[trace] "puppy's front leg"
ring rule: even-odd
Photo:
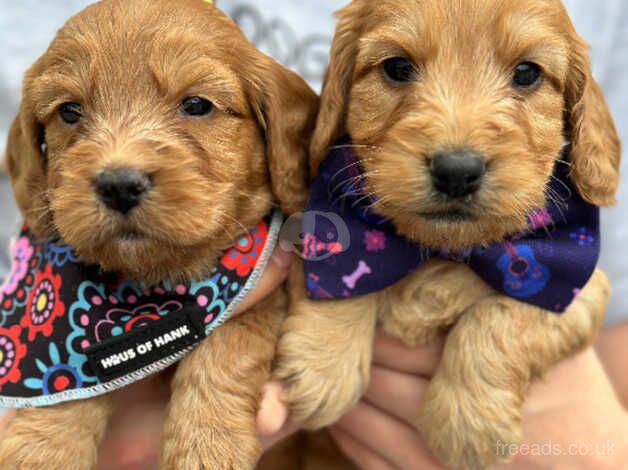
[[[15,417],[3,432],[0,438],[0,470],[37,470],[41,469],[60,470],[86,470],[94,468],[96,464],[98,448],[104,434],[112,408],[112,400],[110,394],[86,400],[74,401],[44,408],[18,410]]]
[[[261,397],[263,386],[268,380],[280,324],[285,316],[285,293],[277,292],[272,297],[242,316],[231,320],[219,327],[194,351],[181,362],[173,380],[171,404],[163,431],[160,468],[164,470],[252,470],[262,453],[256,430],[256,417]]]
[[[309,429],[318,429],[334,423],[359,400],[368,385],[374,332],[376,323],[377,297],[372,295],[335,301],[313,302],[306,298],[302,263],[294,263],[289,282],[291,294],[290,315],[282,327],[274,372],[274,376],[284,383],[285,399],[290,406],[292,420],[302,422]]]
[[[447,331],[470,306],[493,293],[492,289],[485,283],[467,266],[461,263],[439,260],[432,260],[385,291],[383,308],[379,310],[379,319],[385,332],[412,347],[426,344],[439,334]]]
[[[608,280],[599,270],[564,315],[558,315],[500,296],[495,296],[481,301],[468,310],[452,330],[447,340],[441,364],[427,391],[419,422],[419,429],[439,458],[453,468],[461,470],[484,470],[499,461],[508,461],[521,438],[521,408],[531,380],[544,374],[556,363],[591,344],[602,322],[609,295]]]

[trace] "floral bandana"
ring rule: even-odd
[[[12,268],[10,277],[0,289],[0,406],[13,408],[50,405],[70,400],[90,398],[120,388],[166,368],[181,359],[213,330],[229,318],[236,307],[257,283],[276,244],[282,220],[281,214],[277,212],[262,221],[236,242],[235,246],[225,253],[207,279],[185,285],[164,283],[149,288],[137,282],[124,280],[102,271],[97,267],[80,263],[71,248],[56,241],[38,242],[25,226],[12,247]]]
[[[557,313],[564,312],[593,274],[600,255],[599,208],[583,200],[569,179],[569,167],[564,159],[558,162],[548,190],[547,207],[534,212],[528,216],[529,231],[485,247],[475,247],[459,252],[445,252],[422,247],[397,234],[393,225],[370,210],[374,200],[363,192],[363,175],[360,163],[353,153],[349,141],[345,139],[334,147],[321,166],[311,191],[303,226],[306,287],[311,299],[329,299],[359,296],[385,289],[416,270],[430,258],[436,257],[465,263],[498,292],[523,302]]]

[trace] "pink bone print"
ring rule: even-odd
[[[360,279],[365,276],[372,273],[372,271],[365,261],[360,261],[359,265],[356,271],[352,275],[348,276],[343,276],[343,282],[349,289],[353,290],[357,284]]]

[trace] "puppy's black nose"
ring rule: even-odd
[[[452,198],[461,198],[474,193],[480,188],[483,177],[486,172],[486,165],[482,156],[472,151],[466,150],[457,150],[438,152],[432,156],[430,164],[430,169],[434,186],[438,191]]]
[[[96,179],[95,184],[96,192],[99,198],[108,208],[126,215],[134,208],[139,205],[150,188],[151,184],[150,178],[145,174],[140,171],[132,169],[117,169],[115,170],[107,170],[101,173]]]

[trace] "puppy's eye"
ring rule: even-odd
[[[542,74],[540,66],[531,62],[523,62],[516,66],[513,78],[513,83],[516,88],[530,88],[538,83]]]
[[[186,115],[193,116],[206,116],[211,112],[213,108],[213,104],[206,99],[197,96],[184,99],[181,104],[181,112]]]
[[[58,110],[59,115],[62,120],[66,123],[72,125],[77,124],[81,119],[83,117],[82,112],[82,108],[80,104],[72,102],[68,102],[61,105]]]
[[[403,83],[411,81],[416,77],[416,70],[413,64],[408,60],[402,57],[395,57],[385,60],[383,63],[383,70],[386,77],[395,82]]]

